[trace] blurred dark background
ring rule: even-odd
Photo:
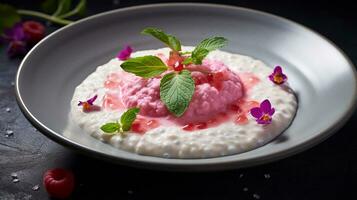
[[[355,114],[344,127],[333,136],[322,143],[300,154],[275,162],[255,167],[221,172],[201,173],[175,173],[141,170],[110,164],[77,154],[51,141],[34,129],[21,114],[15,101],[13,83],[17,67],[22,59],[8,59],[5,54],[5,50],[1,46],[0,51],[0,200],[33,199],[38,200],[49,199],[41,183],[42,175],[48,168],[65,167],[73,170],[77,179],[77,187],[71,199],[197,199],[278,199],[286,200],[325,199],[356,199],[355,194],[357,174],[357,142],[356,129],[357,115]],[[353,62],[357,64],[357,7],[354,2],[344,1],[296,1],[282,0],[268,1],[260,0],[212,1],[195,1],[234,5],[256,9],[272,13],[298,22],[316,31],[330,39],[346,52]],[[151,3],[170,2],[166,1],[137,0],[133,1],[107,0],[100,1],[88,0],[88,15],[119,8]],[[0,2],[11,4],[19,8],[34,9],[39,8],[42,1],[21,1],[9,0]],[[14,171],[18,174],[19,182],[13,184],[11,175]],[[10,139],[4,136],[7,130],[12,130],[14,134]],[[59,27],[53,25],[48,27],[49,33]],[[31,188],[37,184],[41,186],[36,192]]]

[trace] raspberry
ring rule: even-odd
[[[73,191],[74,190],[75,182],[73,173],[71,171],[59,168],[55,168],[57,169],[51,169],[45,172],[45,173],[43,177],[43,183],[48,193],[51,197],[54,197],[60,199],[64,199],[69,197]]]
[[[25,34],[27,37],[28,41],[32,43],[36,43],[41,40],[44,36],[45,31],[45,27],[40,23],[35,21],[25,21],[23,24],[23,30]]]
[[[182,129],[186,131],[190,131],[194,130],[194,125],[191,123],[184,125]]]
[[[182,71],[183,69],[183,64],[178,62],[175,62],[177,63],[173,66],[175,71]]]
[[[170,56],[168,62],[167,61],[168,66],[171,66],[175,71],[179,71],[183,70],[183,65],[182,63],[184,59],[179,53],[171,51],[170,54]]]
[[[230,110],[233,111],[239,111],[240,110],[239,106],[233,104],[229,106]]]
[[[199,122],[201,123],[197,123],[196,128],[199,129],[203,129],[207,128],[207,123],[203,122]]]
[[[140,133],[144,133],[145,131],[142,126],[140,122],[134,122],[131,127],[131,129],[133,132]]]
[[[20,55],[25,55],[27,51],[26,43],[22,41],[13,41],[11,42],[10,42],[8,47],[7,52],[10,57],[14,57]]]

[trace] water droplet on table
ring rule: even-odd
[[[243,178],[244,174],[240,174],[239,177],[239,178]]]
[[[267,180],[268,179],[271,177],[270,174],[264,174],[264,176]]]
[[[11,130],[6,130],[5,137],[9,137],[13,135],[14,132]]]
[[[245,186],[243,189],[244,192],[247,192],[248,190],[247,186],[246,188]]]
[[[39,190],[40,186],[37,184],[33,186],[32,189],[34,191],[35,191]]]
[[[13,80],[11,83],[11,86],[14,86],[15,84],[15,82]]]
[[[11,172],[11,176],[13,179],[18,178],[18,177],[17,173],[13,172],[12,174]]]
[[[17,178],[13,178],[12,182],[14,183],[18,183],[19,181],[19,179]]]
[[[253,198],[258,199],[260,199],[260,195],[256,194],[253,194]]]
[[[7,112],[11,112],[11,108],[8,107],[4,110]]]

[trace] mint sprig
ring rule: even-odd
[[[223,47],[227,44],[227,39],[223,37],[210,37],[212,38],[207,38],[200,42],[195,48],[191,55],[191,57],[187,58],[184,62],[184,64],[194,63],[195,64],[202,64],[202,60],[212,51]]]
[[[125,131],[129,131],[131,128],[133,122],[135,121],[136,117],[140,110],[139,108],[132,108],[130,109],[129,109],[121,115],[120,121],[107,123],[101,126],[100,129],[105,133],[111,135],[115,135],[113,134],[119,133],[123,134]]]
[[[167,34],[161,30],[156,28],[145,28],[141,33],[143,34],[150,35],[156,38],[164,43],[173,50],[179,52],[177,51],[181,51],[181,44],[179,40],[174,36],[169,34]]]
[[[133,122],[135,121],[137,115],[140,111],[140,109],[138,108],[132,108],[123,113],[120,120],[122,131],[129,131]]]
[[[150,78],[161,74],[170,68],[176,71],[164,75],[160,83],[160,99],[163,101],[170,112],[177,117],[182,116],[187,109],[189,105],[195,90],[195,84],[190,72],[189,70],[184,69],[180,71],[176,69],[173,66],[169,67],[161,61],[161,59],[155,56],[144,56],[129,59],[123,62],[121,66],[124,71],[131,73],[144,78]],[[166,33],[159,29],[155,28],[146,28],[140,33],[153,36],[164,43],[181,58],[184,54],[186,58],[182,63],[183,65],[194,64],[202,64],[202,60],[212,51],[227,45],[227,40],[223,37],[213,37],[205,39],[198,44],[192,52],[181,52],[181,43],[176,37]]]
[[[168,69],[168,67],[163,63],[161,59],[155,56],[149,56],[146,56],[131,58],[127,60],[120,65],[123,70],[127,72],[132,73],[138,76],[146,78],[150,78],[159,75]]]
[[[107,123],[102,126],[101,127],[100,129],[104,132],[108,134],[115,134],[120,131],[121,125],[117,122],[110,122],[112,123]]]
[[[195,88],[195,84],[190,72],[191,71],[185,70],[180,71],[182,72],[176,73],[173,72],[165,75],[162,79],[160,83],[160,98],[165,104],[169,111],[177,117],[181,117],[188,107],[194,93]]]

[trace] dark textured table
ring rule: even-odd
[[[107,163],[77,154],[51,141],[33,128],[21,113],[16,103],[13,82],[20,59],[7,59],[3,46],[0,50],[0,200],[25,199],[49,199],[41,183],[43,174],[48,168],[65,167],[73,170],[77,179],[77,185],[72,199],[201,199],[326,199],[354,199],[357,174],[357,117],[355,113],[347,124],[333,136],[324,142],[304,152],[286,159],[265,165],[243,169],[222,172],[200,173],[174,173],[134,169]],[[356,5],[341,2],[332,4],[321,0],[307,3],[292,1],[271,1],[268,5],[267,1],[247,0],[238,2],[232,1],[208,1],[242,6],[270,12],[291,19],[315,30],[333,41],[346,52],[353,62],[357,63],[357,21]],[[160,1],[110,1],[88,1],[89,8],[88,15],[116,8]],[[9,1],[8,2],[21,7],[36,8],[35,1]],[[14,183],[10,173],[17,173],[20,182]],[[40,188],[36,191],[31,189],[38,184]],[[50,26],[48,30],[53,31],[56,27]],[[12,130],[14,135],[6,137]]]

